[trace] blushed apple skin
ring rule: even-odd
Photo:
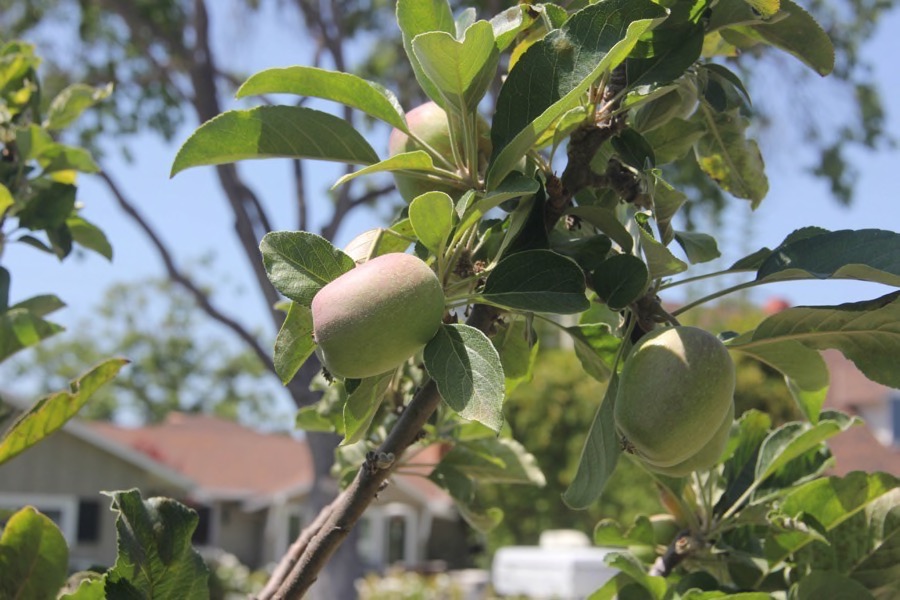
[[[700,452],[721,430],[729,410],[733,411],[733,398],[735,383],[734,365],[725,346],[712,334],[696,327],[679,326],[656,330],[644,336],[632,350],[621,372],[614,411],[616,425],[640,458],[657,469],[679,465]]]
[[[311,304],[314,336],[318,346],[317,352],[330,374],[344,378],[364,378],[383,373],[395,368],[421,348],[434,336],[441,324],[444,308],[444,294],[439,280],[427,264],[412,255],[401,253],[390,253],[373,259],[351,270],[324,286],[314,297]]]
[[[450,140],[450,126],[446,112],[434,102],[427,102],[407,112],[406,117],[409,129],[439,154],[452,162],[453,158],[453,150]],[[393,176],[398,192],[408,203],[418,196],[430,191],[443,191],[455,199],[461,196],[463,190],[454,186],[431,182],[394,171]],[[390,156],[423,149],[420,145],[403,132],[395,128],[390,134],[388,148]],[[486,162],[491,152],[489,133],[490,127],[480,116],[478,120],[479,142],[479,155]]]

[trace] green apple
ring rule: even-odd
[[[454,154],[450,136],[450,126],[447,114],[442,108],[433,102],[428,102],[409,111],[406,115],[407,124],[412,133],[427,144],[432,150],[452,163],[454,159]],[[393,176],[399,193],[408,202],[428,191],[443,191],[455,199],[459,198],[464,190],[459,186],[431,181],[405,173],[394,172]],[[401,153],[425,149],[401,130],[394,129],[389,136],[389,155],[394,156]],[[479,157],[482,169],[486,164],[491,152],[491,145],[489,135],[490,128],[486,121],[479,116],[477,120]],[[457,144],[457,154],[462,155],[463,151],[461,142]]]
[[[679,326],[658,329],[644,336],[631,351],[621,372],[614,411],[616,425],[636,454],[650,466],[657,468],[673,467],[695,456],[723,431],[729,410],[733,416],[733,396],[735,384],[735,372],[733,362],[725,346],[713,334],[695,327]]]
[[[406,253],[389,253],[363,263],[324,286],[313,298],[311,308],[315,341],[318,345],[317,352],[330,373],[342,378],[363,378],[379,374],[395,368],[425,345],[436,333],[441,324],[444,310],[444,295],[440,281],[430,267],[420,259]]]

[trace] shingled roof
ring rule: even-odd
[[[197,485],[197,494],[207,498],[238,499],[264,494],[270,494],[287,487],[300,489],[310,486],[313,479],[312,458],[307,444],[286,434],[262,433],[236,423],[201,414],[172,413],[162,423],[135,428],[122,427],[106,422],[85,422],[95,433],[136,450],[186,476]]]

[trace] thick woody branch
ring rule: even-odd
[[[269,583],[257,600],[290,600],[302,598],[332,555],[345,539],[390,475],[394,464],[393,457],[400,457],[416,440],[419,433],[442,400],[434,382],[430,381],[414,396],[381,446],[361,468],[353,482],[326,509],[328,518],[319,518],[303,532],[279,565]],[[487,332],[499,312],[496,308],[477,304],[466,323]]]

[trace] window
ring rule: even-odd
[[[52,494],[10,494],[0,493],[0,509],[6,509],[17,511],[26,506],[32,506],[56,523],[69,544],[75,543],[77,539],[78,500],[73,496]]]
[[[79,544],[84,543],[95,543],[99,541],[100,535],[100,503],[98,500],[83,498],[78,502],[77,529],[77,541]]]
[[[210,542],[211,520],[211,509],[207,506],[200,505],[191,507],[198,513],[198,522],[192,536],[192,544],[200,546],[208,545]]]
[[[891,443],[895,446],[900,446],[900,395],[896,394],[890,398],[891,438]]]
[[[406,554],[406,540],[407,530],[406,517],[399,515],[388,516],[387,525],[387,564],[389,565],[400,562],[404,562],[408,558]]]

